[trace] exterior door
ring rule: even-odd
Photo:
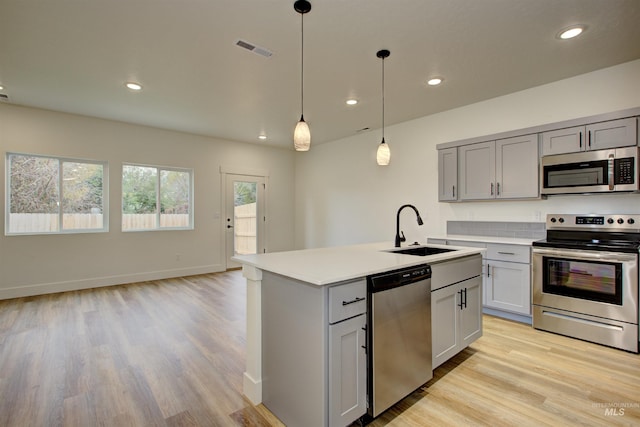
[[[241,265],[231,260],[234,255],[246,255],[266,252],[264,240],[265,208],[265,196],[266,190],[265,177],[245,175],[226,174],[225,203],[225,214],[223,221],[226,251],[226,269],[239,268]]]

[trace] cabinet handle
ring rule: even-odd
[[[365,332],[365,345],[361,346],[365,351],[365,354],[367,354],[368,340],[367,328],[366,325],[361,329]]]
[[[494,183],[491,183],[490,188],[490,195],[492,195],[493,197],[494,193]]]
[[[456,197],[455,190],[455,185],[453,185],[452,188],[452,197],[454,198]]]
[[[461,290],[460,289],[457,293],[459,294],[459,303],[457,305],[462,311],[463,306],[463,302],[462,295],[463,291]]]
[[[490,271],[491,267],[488,263],[487,265],[487,277],[490,277]]]
[[[504,255],[515,255],[515,253],[511,252],[505,252],[499,251],[496,253]]]
[[[500,195],[500,184],[499,182],[496,184],[497,188],[497,195]]]
[[[467,308],[467,288],[464,288],[464,300],[463,298],[464,304],[464,308]]]
[[[582,148],[582,131],[580,131],[579,134],[579,147]]]
[[[356,298],[350,301],[343,301],[342,304],[344,306],[360,302],[365,300],[365,298],[364,297],[360,298],[361,297],[356,297]]]
[[[591,148],[591,132],[589,129],[588,134],[588,147]]]

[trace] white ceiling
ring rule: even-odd
[[[293,130],[300,114],[300,15],[293,10],[293,0],[0,0],[0,82],[11,103],[122,121],[252,143],[291,147]],[[381,60],[375,56],[378,49],[390,49],[391,55],[385,62],[385,122],[390,125],[640,58],[640,0],[311,0],[312,11],[304,17],[305,39],[305,117],[310,126],[313,145],[352,135],[362,128],[381,128]],[[587,32],[572,41],[556,39],[559,29],[575,24],[587,24]],[[234,45],[240,39],[274,52],[268,59]],[[444,76],[445,83],[438,87],[426,87],[425,82],[432,75]],[[139,81],[145,88],[138,94],[124,88],[125,81]],[[353,108],[344,104],[351,96],[361,101]],[[256,138],[264,132],[267,141]],[[371,138],[380,139],[378,131]]]

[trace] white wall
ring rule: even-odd
[[[385,138],[391,149],[391,164],[384,168],[375,164],[375,152],[381,137],[379,129],[314,147],[307,153],[298,153],[296,157],[296,248],[315,247],[387,240],[393,242],[396,212],[403,203],[412,203],[419,209],[426,224],[419,228],[410,209],[403,211],[401,225],[409,241],[424,241],[426,237],[446,233],[446,220],[535,221],[551,212],[597,212],[601,213],[624,212],[640,213],[640,195],[615,195],[554,197],[546,200],[499,202],[443,203],[437,202],[437,144],[636,107],[640,106],[640,59],[624,64],[407,122],[385,128]]]
[[[0,235],[0,299],[19,296],[224,270],[225,262],[222,220],[224,216],[221,197],[221,167],[269,171],[267,248],[271,251],[291,249],[294,244],[293,205],[294,151],[264,147],[256,145],[225,141],[206,137],[5,104],[0,106],[0,153],[17,152],[109,161],[110,177],[110,231],[106,233],[59,235],[9,236]],[[123,162],[190,168],[194,169],[194,231],[120,232],[120,209],[121,167]],[[5,162],[1,162],[0,187],[5,188]],[[1,215],[3,225],[5,212],[3,207]]]

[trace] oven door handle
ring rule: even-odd
[[[533,247],[532,252],[533,255],[552,256],[566,258],[589,260],[595,260],[605,262],[622,262],[637,261],[637,255],[629,253],[610,252],[602,251],[587,251],[564,249],[542,248]]]

